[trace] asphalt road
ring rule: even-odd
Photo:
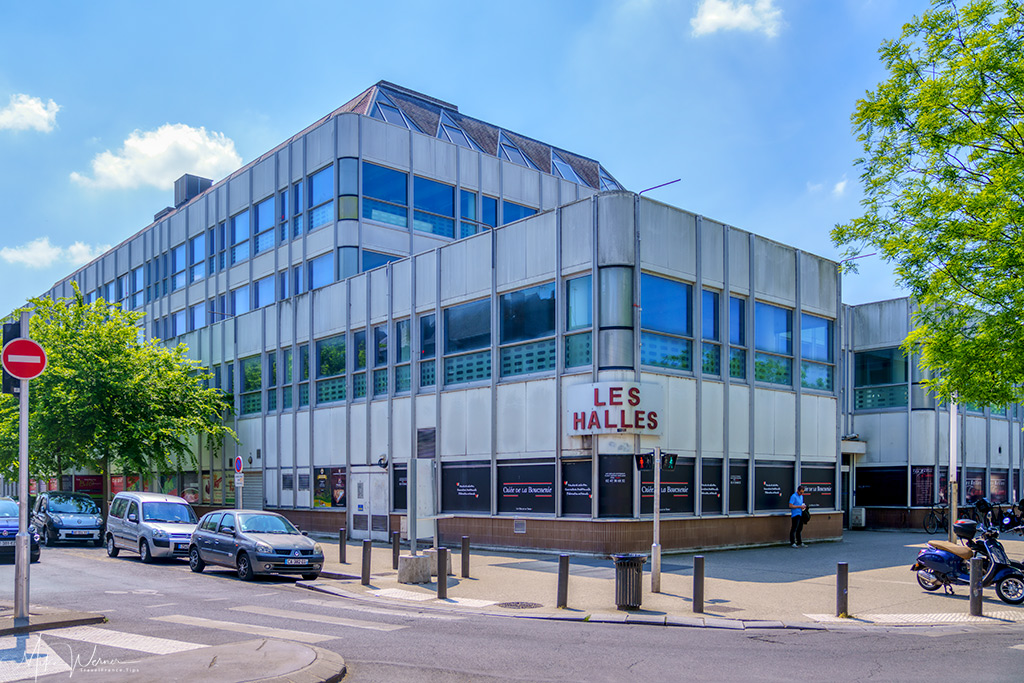
[[[596,624],[467,615],[339,598],[302,588],[295,579],[270,577],[244,584],[229,571],[209,568],[201,575],[192,574],[184,561],[142,565],[133,554],[109,559],[102,548],[62,547],[44,549],[42,562],[31,566],[31,604],[104,613],[109,623],[80,630],[41,632],[42,646],[75,670],[61,674],[75,680],[102,680],[101,673],[90,674],[90,665],[124,666],[163,650],[241,642],[265,635],[311,643],[344,655],[349,673],[345,681],[666,681],[827,680],[944,681],[968,675],[972,681],[1018,681],[1024,678],[1024,628],[1018,626],[895,628],[843,632],[766,630],[735,631],[618,624]],[[10,662],[13,644],[0,638],[0,682],[33,679],[33,673]],[[14,566],[0,564],[0,581],[13,599]],[[189,657],[186,651],[169,657]],[[148,680],[142,671],[137,680]]]

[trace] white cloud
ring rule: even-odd
[[[823,183],[814,183],[807,181],[806,185],[808,193],[816,193],[821,191],[824,187]]]
[[[243,161],[236,151],[234,142],[221,133],[209,132],[203,127],[193,128],[184,124],[166,124],[154,131],[134,130],[117,152],[105,151],[97,155],[91,162],[92,176],[72,172],[71,180],[87,187],[101,188],[131,189],[146,185],[169,190],[175,179],[188,172],[215,180],[240,167]]]
[[[844,175],[843,179],[838,182],[833,186],[832,193],[835,197],[841,197],[844,195],[846,187],[848,181]]]
[[[28,130],[32,129],[44,132],[49,132],[53,130],[57,113],[61,107],[51,99],[44,103],[41,99],[24,94],[13,94],[7,107],[0,109],[0,130],[6,129],[13,130]]]
[[[776,37],[782,24],[782,11],[773,5],[773,0],[754,0],[750,3],[739,0],[702,0],[695,15],[690,21],[694,36],[709,34],[722,30],[760,31],[769,37]]]
[[[0,259],[12,264],[19,264],[32,268],[47,268],[59,262],[65,262],[74,266],[83,265],[110,249],[110,245],[87,245],[81,242],[77,242],[66,248],[52,245],[48,237],[42,237],[17,247],[6,247],[0,248]]]

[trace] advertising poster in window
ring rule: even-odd
[[[393,509],[396,511],[403,511],[407,510],[408,502],[408,467],[404,464],[400,465],[396,464],[393,469],[392,488],[392,493]]]
[[[590,516],[592,512],[592,460],[584,460],[580,461],[562,461],[562,515],[579,515]]]
[[[855,472],[856,482],[854,494],[854,506],[905,506],[908,486],[906,466],[898,467],[876,467],[866,468],[858,467]]]
[[[184,472],[182,475],[182,488],[181,497],[191,504],[195,504],[199,503],[199,478],[197,472]]]
[[[114,475],[110,477],[110,494],[112,496],[125,490],[125,477],[122,475]]]
[[[159,477],[159,492],[165,494],[178,496],[178,478],[177,474],[161,474]]]
[[[997,504],[1002,504],[1008,502],[1008,472],[1005,470],[995,470],[991,472],[989,480],[990,502]]]
[[[748,475],[749,465],[747,461],[731,460],[729,466],[729,512],[746,512],[748,508]]]
[[[520,464],[499,463],[497,468],[498,486],[498,513],[503,514],[522,513],[545,514],[554,514],[555,509],[553,492],[555,469],[553,460],[541,463]]]
[[[85,493],[91,496],[97,496],[102,497],[103,491],[103,475],[74,475],[74,490],[77,492]]]
[[[59,490],[58,487],[58,482],[56,477],[52,477],[47,482],[47,491],[55,491]]]
[[[985,486],[986,480],[986,473],[984,469],[968,468],[963,487],[965,498],[968,503],[973,503],[979,499],[986,496]]]
[[[219,505],[224,504],[223,474],[219,472],[214,472],[212,478],[212,488],[211,485],[211,473],[207,471],[203,473],[203,481],[204,501],[214,505]]]
[[[599,466],[598,517],[632,517],[632,498],[634,469],[635,467],[633,454],[600,455],[598,460]]]
[[[911,502],[912,506],[921,507],[927,507],[932,504],[934,496],[934,466],[912,466],[911,471]]]
[[[690,458],[678,458],[674,470],[661,470],[661,486],[660,509],[662,513],[693,514],[695,510],[694,481],[694,461]],[[648,515],[653,514],[654,482],[654,470],[641,471],[641,491],[640,508],[641,514]]]
[[[73,475],[63,475],[61,479],[61,485],[59,490],[64,491],[73,491]]]
[[[701,507],[702,515],[721,515],[723,510],[722,481],[722,461],[711,459],[702,462],[701,501]]]
[[[331,507],[332,503],[332,495],[330,477],[330,469],[322,467],[314,468],[313,503],[313,508],[326,507]]]
[[[805,489],[804,498],[808,508],[835,509],[835,466],[826,464],[804,464],[801,469],[801,483]],[[788,496],[786,502],[788,510]]]
[[[755,463],[755,510],[760,511],[788,510],[789,498],[795,490],[794,481],[794,463],[765,461]]]
[[[226,484],[225,496],[225,500],[224,504],[228,506],[234,506],[236,501],[235,494],[236,496],[235,483],[233,475],[228,476],[226,480],[224,479],[223,475],[218,474],[216,477]]]
[[[347,504],[347,470],[343,467],[336,467],[329,470],[330,477],[331,507],[340,508],[345,508]]]
[[[490,462],[468,462],[466,463],[442,463],[441,480],[442,478],[441,494],[442,512],[467,512],[490,513]]]

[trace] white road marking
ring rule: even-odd
[[[152,605],[148,607],[151,609],[153,609],[167,607],[176,605],[178,603],[164,603],[166,604]]]
[[[1014,622],[1024,622],[1024,611],[999,610],[986,612],[983,616],[972,616],[967,613],[896,614],[857,614],[854,619],[847,619],[828,614],[804,614],[808,618],[818,622],[837,623],[856,623],[857,621],[881,624],[919,624],[950,623],[990,623],[994,620]]]
[[[1020,644],[1011,646],[1010,645],[1010,649],[1013,649],[1024,650],[1024,644]]]
[[[0,682],[4,683],[32,678],[33,679],[49,674],[63,673],[71,671],[71,667],[59,656],[36,634],[0,637]]]
[[[370,630],[383,631],[387,632],[406,628],[405,626],[355,620],[337,617],[314,614],[306,612],[299,612],[256,606],[239,606],[230,608],[231,610],[272,617],[302,620]]]
[[[152,617],[150,619],[192,626],[196,626],[242,633],[264,637],[277,638],[312,644],[334,639],[340,636],[308,633],[305,632],[216,620],[207,619],[182,615],[170,615],[166,616]]]
[[[395,589],[382,589],[369,591],[369,594],[378,597],[384,597],[415,601],[423,601],[435,599],[437,596],[429,593],[421,593],[394,588]]]
[[[398,609],[377,608],[351,605],[336,600],[305,599],[296,601],[298,603],[366,613],[394,616],[410,618],[429,619],[447,621],[464,620],[464,617],[420,612],[411,612]]]
[[[224,597],[219,597],[215,598],[208,598],[203,600],[206,601],[211,602],[214,601],[222,601],[229,600],[232,598]]]
[[[206,645],[116,631],[90,626],[78,626],[46,631],[46,635],[99,645],[109,646],[160,655],[176,653],[208,647]]]

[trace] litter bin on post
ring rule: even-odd
[[[615,563],[615,601],[618,610],[631,609],[637,609],[641,606],[642,598],[642,588],[643,566],[647,559],[647,555],[632,553],[611,555]]]

